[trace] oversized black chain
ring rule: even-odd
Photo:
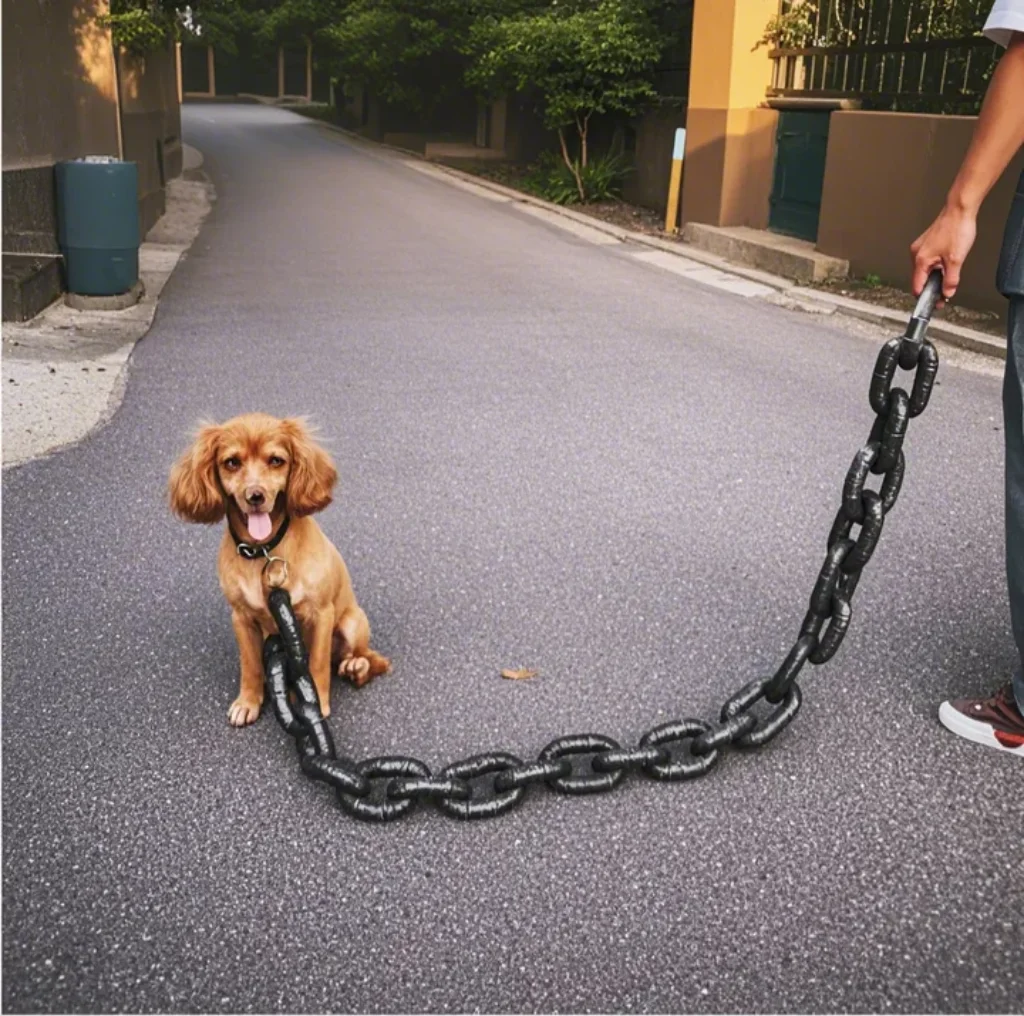
[[[412,757],[390,756],[355,761],[338,755],[321,712],[302,637],[286,589],[274,588],[267,599],[279,633],[268,638],[264,646],[265,691],[280,725],[295,739],[302,770],[313,779],[333,786],[342,809],[358,819],[386,822],[409,814],[419,801],[431,801],[446,815],[462,819],[497,817],[520,804],[530,786],[542,784],[561,794],[582,795],[611,791],[633,770],[658,781],[681,782],[709,773],[726,747],[753,748],[767,744],[791,722],[802,704],[797,678],[807,661],[820,666],[835,655],[851,624],[853,597],[864,569],[876,547],[887,515],[898,498],[905,469],[903,445],[909,422],[927,407],[938,369],[938,354],[924,334],[941,290],[941,274],[936,270],[929,279],[904,335],[886,342],[878,356],[868,396],[876,418],[866,442],[856,455],[844,481],[841,504],[829,534],[827,552],[797,639],[776,674],[747,683],[723,704],[717,723],[692,718],[660,725],[643,734],[636,747],[625,748],[612,738],[595,733],[556,738],[530,763],[506,752],[495,751],[452,763],[435,775],[426,764]],[[910,393],[893,385],[897,368],[914,372]],[[772,707],[764,717],[750,711],[762,699]],[[881,477],[877,491],[866,487],[871,474]]]

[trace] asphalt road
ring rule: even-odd
[[[357,824],[299,770],[292,745],[268,715],[244,732],[229,728],[225,712],[236,691],[236,646],[214,571],[219,529],[184,526],[165,507],[166,474],[195,420],[251,410],[311,414],[321,425],[342,473],[338,499],[320,520],[342,551],[393,673],[362,690],[335,683],[331,729],[351,755],[413,753],[434,767],[494,747],[529,757],[556,735],[594,730],[631,744],[650,725],[690,715],[711,718],[731,691],[777,664],[798,629],[849,462],[872,421],[866,393],[877,344],[821,320],[691,283],[638,261],[621,245],[596,246],[517,209],[446,185],[281,111],[240,105],[187,108],[186,137],[203,151],[220,197],[192,252],[166,288],[153,329],[134,352],[125,402],[109,425],[76,448],[3,474],[3,1000],[5,1011],[317,1011],[1020,1012],[1024,1006],[1024,774],[1018,759],[960,742],[936,723],[942,697],[987,691],[1006,675],[1013,653],[1003,589],[999,380],[946,364],[931,408],[910,427],[907,484],[858,593],[852,630],[837,658],[802,678],[806,704],[792,726],[764,751],[729,756],[704,780],[670,787],[631,778],[612,796],[574,800],[535,790],[519,811],[491,823],[457,824],[429,808],[386,828]],[[502,681],[501,668],[537,668],[533,682]]]

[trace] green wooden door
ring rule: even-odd
[[[825,111],[785,110],[779,113],[774,179],[770,203],[769,228],[773,231],[815,241],[817,234],[825,167],[829,122],[829,113]]]

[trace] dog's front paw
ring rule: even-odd
[[[367,683],[371,677],[370,661],[366,657],[360,656],[352,656],[342,661],[338,669],[339,675],[350,679],[356,687],[360,687]]]
[[[260,714],[262,701],[241,695],[231,704],[228,713],[229,724],[236,727],[242,727],[254,723]]]

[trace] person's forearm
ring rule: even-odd
[[[997,65],[986,95],[972,141],[960,170],[949,192],[946,205],[975,215],[982,203],[1013,157],[1024,144],[1024,34],[1016,33]]]

